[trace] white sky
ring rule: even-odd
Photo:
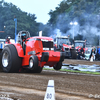
[[[36,21],[39,22],[41,22],[45,24],[48,22],[49,18],[50,18],[48,14],[50,10],[55,10],[55,7],[59,6],[58,5],[58,3],[59,5],[62,0],[5,0],[5,2],[10,3],[10,2],[17,6],[18,7],[23,11],[33,14],[35,14],[36,18],[37,17]]]

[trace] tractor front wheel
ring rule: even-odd
[[[41,73],[41,72],[43,68],[39,66],[38,65],[38,57],[36,55],[32,55],[29,60],[29,68],[31,72],[36,73]]]

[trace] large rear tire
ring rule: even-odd
[[[38,66],[38,57],[36,55],[32,55],[29,60],[29,66],[30,72],[35,73],[41,73],[41,72],[43,68],[43,67]]]
[[[52,67],[56,70],[60,70],[62,66],[62,62],[58,62],[57,64]]]
[[[12,45],[8,45],[3,49],[2,54],[2,67],[3,71],[9,73],[13,73],[18,72],[21,66],[22,61],[20,57],[19,57],[16,49],[14,45],[10,44]]]
[[[77,55],[76,50],[72,49],[71,52],[71,58],[73,59],[77,59]]]

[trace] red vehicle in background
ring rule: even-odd
[[[89,49],[87,48],[86,47],[86,39],[85,41],[81,40],[75,40],[74,43],[74,48],[75,48],[77,52],[77,56],[79,56],[76,58],[80,59],[80,55],[81,57],[83,55],[85,58],[85,52]]]
[[[60,51],[65,52],[65,57],[75,59],[77,58],[77,54],[75,48],[74,50],[74,45],[71,45],[70,40],[69,42],[69,37],[65,36],[58,36],[60,37],[56,37],[54,40],[54,45],[55,51]]]
[[[11,43],[8,45],[6,45],[2,51],[2,67],[3,71],[8,73],[11,72],[19,72],[20,69],[27,69],[34,73],[40,73],[45,65],[47,65],[54,68],[56,70],[60,70],[62,66],[62,62],[64,59],[64,54],[65,53],[61,52],[56,51],[55,53],[53,46],[53,39],[49,37],[41,37],[43,36],[39,37],[39,36],[34,37],[30,37],[30,33],[27,31],[20,31],[18,34],[18,36],[17,43]]]
[[[86,39],[85,41],[81,40],[75,40],[74,43],[74,48],[78,50],[79,49],[83,48],[84,52],[86,52],[84,51],[88,49],[86,48],[85,47],[86,43]]]

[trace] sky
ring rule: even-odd
[[[41,23],[46,24],[48,21],[50,17],[48,14],[50,11],[51,10],[55,10],[55,7],[59,7],[58,6],[62,0],[4,0],[5,2],[14,4],[15,5],[21,9],[23,11],[27,12],[28,13],[35,14],[36,18],[37,17],[36,21],[39,22],[43,22]]]

